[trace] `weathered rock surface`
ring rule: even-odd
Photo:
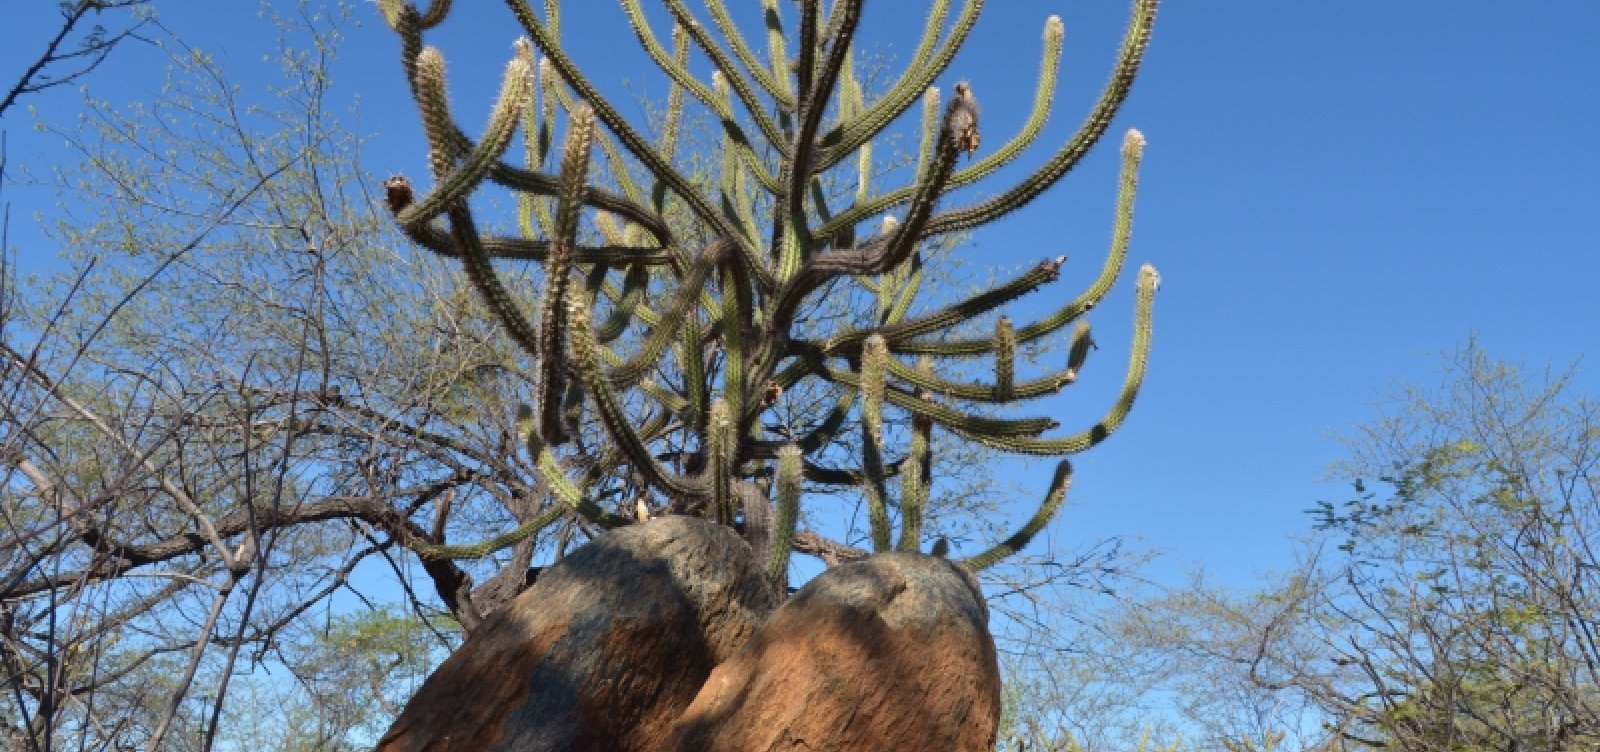
[[[656,752],[859,752],[885,750],[989,751],[994,748],[1000,710],[1000,683],[994,645],[987,629],[987,609],[975,579],[968,571],[944,559],[913,554],[884,554],[833,568],[811,582],[772,616],[739,653],[716,669]]]
[[[688,706],[713,668],[742,646],[777,604],[744,542],[731,530],[694,517],[664,517],[642,525],[612,531],[542,573],[535,585],[487,620],[425,683],[378,744],[377,752],[607,752],[651,749]]]

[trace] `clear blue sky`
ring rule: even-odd
[[[1119,133],[1136,125],[1149,137],[1131,261],[1153,261],[1163,273],[1151,373],[1130,422],[1117,436],[1079,459],[1072,507],[1059,519],[1054,536],[1064,544],[1124,533],[1232,580],[1287,562],[1290,534],[1308,527],[1303,509],[1344,491],[1316,481],[1341,448],[1328,436],[1372,415],[1370,402],[1396,379],[1429,379],[1437,362],[1425,353],[1452,349],[1476,330],[1491,354],[1533,366],[1592,358],[1579,374],[1579,389],[1599,394],[1600,308],[1600,3],[1584,0],[1529,2],[1170,0],[1161,12],[1148,62],[1111,138],[1075,173],[1031,208],[980,233],[966,257],[1007,270],[1066,252],[1066,281],[1043,295],[1069,295],[1095,272],[1108,236]],[[1106,76],[1128,10],[1123,2],[991,1],[970,45],[941,85],[968,78],[983,103],[985,143],[1000,143],[1021,123],[1031,96],[1044,17],[1062,15],[1067,39],[1061,93],[1044,145],[1059,143],[1076,125]],[[371,4],[362,4],[335,76],[343,96],[360,95],[371,171],[423,174],[423,146],[397,70],[395,43]],[[499,3],[464,3],[438,40],[450,62],[458,112],[486,112],[497,72],[510,54],[515,25]],[[569,3],[567,38],[577,60],[623,102],[623,79],[640,94],[662,96],[666,84],[637,54],[637,46],[614,3]],[[162,19],[190,44],[226,55],[244,87],[261,86],[259,62],[272,41],[251,2],[158,2]],[[1051,406],[1074,431],[1108,404],[1122,376],[1131,310],[1131,275],[1093,317],[1102,347],[1081,384]],[[0,37],[0,72],[8,82],[33,50],[54,2],[14,3]],[[130,97],[160,84],[156,55],[130,48],[89,82],[98,95]],[[53,252],[30,227],[34,212],[52,215],[52,196],[13,184],[12,240],[29,266]],[[872,3],[860,39],[885,40],[876,50],[907,55],[921,19],[900,19],[909,3]],[[13,164],[42,168],[60,154],[19,109],[5,118]],[[53,120],[75,116],[77,95],[62,91],[27,101]],[[1043,464],[1032,468],[1039,487],[1049,475]]]

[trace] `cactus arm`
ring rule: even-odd
[[[478,559],[517,544],[551,525],[569,511],[565,506],[555,505],[527,522],[510,531],[473,544],[461,544],[449,545],[429,543],[413,536],[407,540],[406,546],[420,557],[426,559]]]
[[[685,88],[674,81],[668,92],[666,115],[662,127],[659,149],[664,159],[671,162],[675,159],[683,113]],[[680,24],[673,27],[673,59],[678,68],[686,68],[688,63],[688,36],[684,27]]]
[[[562,103],[567,92],[562,85],[557,72],[547,57],[541,57],[539,61],[540,101],[540,115],[537,131],[531,134],[535,142],[536,159],[529,169],[539,169],[545,165],[553,139],[553,134],[558,105]]]
[[[674,415],[683,415],[690,407],[689,402],[683,397],[653,381],[648,379],[640,383],[639,388],[642,392],[654,400],[668,413]],[[645,437],[653,437],[660,429],[652,430],[640,429],[640,436]]]
[[[995,371],[996,375],[994,389],[996,400],[1002,402],[1012,402],[1015,398],[1015,359],[1017,343],[1016,333],[1008,316],[1002,316],[997,319],[994,340],[996,359]]]
[[[1116,205],[1111,243],[1100,273],[1088,289],[1051,315],[1018,330],[1018,342],[1028,342],[1053,332],[1074,321],[1096,305],[1109,291],[1120,274],[1126,259],[1131,238],[1133,210],[1138,181],[1138,170],[1145,138],[1136,130],[1129,130],[1124,142],[1123,165],[1119,179],[1119,192]],[[991,342],[984,338],[936,342],[896,341],[894,348],[897,352],[970,357],[990,352]]]
[[[684,318],[691,313],[702,292],[711,272],[719,266],[727,252],[730,241],[719,240],[713,242],[699,258],[681,282],[660,322],[643,341],[635,355],[626,362],[611,369],[607,381],[613,388],[622,388],[633,384],[658,365],[658,360],[667,347],[679,334],[677,330]]]
[[[797,84],[797,104],[794,115],[801,125],[795,131],[789,159],[783,161],[772,214],[770,246],[777,255],[778,277],[785,279],[792,277],[792,271],[809,246],[809,230],[805,215],[805,198],[803,187],[811,176],[809,163],[815,157],[814,128],[808,139],[804,125],[818,107],[818,95],[812,85],[815,68],[814,63],[818,0],[799,0],[800,13],[799,48],[795,69]]]
[[[764,23],[767,33],[769,67],[780,86],[779,90],[780,94],[786,96],[791,103],[795,101],[789,80],[787,49],[781,19],[779,15],[777,0],[762,0]],[[796,105],[790,104],[786,106],[791,109]]]
[[[921,286],[924,279],[924,268],[921,252],[913,254],[909,262],[909,268],[905,269],[906,278],[884,318],[885,326],[895,325],[902,322]]]
[[[805,190],[815,173],[813,163],[817,156],[815,138],[838,77],[839,69],[849,49],[849,38],[856,30],[862,0],[841,0],[846,22],[840,32],[846,37],[829,50],[820,71],[816,68],[818,0],[802,0],[798,70],[799,104],[797,114],[798,125],[788,159],[783,160],[772,225],[771,246],[776,249],[810,248],[810,236],[805,209]],[[780,265],[787,266],[784,254],[780,252]]]
[[[621,0],[634,32],[654,63],[666,73],[675,85],[687,90],[718,117],[725,132],[746,148],[751,148],[751,142],[736,119],[732,110],[716,97],[709,87],[693,77],[684,65],[662,46],[648,23],[638,0]],[[776,143],[782,137],[776,125],[759,109],[752,109],[751,115],[768,139]]]
[[[901,471],[901,507],[902,530],[897,550],[911,552],[919,551],[923,513],[927,506],[931,481],[931,440],[932,420],[924,416],[913,416],[911,423],[911,435],[906,462],[908,466]],[[918,371],[928,371],[932,365],[924,358],[918,365]],[[926,399],[928,395],[918,395]]]
[[[539,138],[545,123],[539,114],[542,96],[529,98],[522,113],[523,149],[524,164],[528,170],[535,170],[543,163],[545,142]],[[543,222],[547,210],[546,201],[531,192],[518,192],[518,228],[521,239],[534,240],[540,236],[536,222]],[[546,86],[546,76],[540,75],[540,91]],[[540,73],[546,73],[547,66],[540,66]],[[540,215],[537,221],[535,214]]]
[[[590,187],[585,190],[585,203],[627,218],[650,231],[662,246],[671,245],[671,234],[661,218],[637,203],[603,190]],[[402,62],[414,96],[420,102],[434,96],[419,86],[417,62],[423,52],[415,9],[401,2],[402,7],[396,29],[402,41]],[[496,162],[489,171],[489,179],[508,188],[543,195],[557,195],[560,182],[554,177],[515,167],[502,162]],[[439,123],[444,129],[439,135],[450,142],[451,150],[457,153],[468,153],[478,148],[451,122],[446,120]],[[554,75],[544,75],[543,80],[553,81]],[[546,126],[553,115],[546,113]]]
[[[1146,371],[1151,334],[1151,314],[1155,289],[1160,281],[1153,267],[1147,264],[1141,269],[1136,310],[1133,346],[1128,369],[1119,397],[1098,423],[1088,429],[1066,437],[1051,439],[1031,437],[982,435],[951,425],[951,430],[1009,452],[1039,456],[1055,456],[1078,453],[1098,444],[1120,427],[1134,403]]]
[[[537,352],[539,381],[540,434],[547,444],[559,446],[568,440],[562,428],[561,400],[566,390],[566,313],[569,294],[571,263],[565,242],[557,240],[546,266],[546,290],[544,295]]]
[[[707,0],[707,5],[715,25],[726,40],[730,49],[768,96],[783,108],[792,109],[795,105],[794,99],[757,57],[727,11],[723,0]],[[708,37],[704,42],[700,42],[703,49],[715,46]]]
[[[1008,191],[973,206],[946,212],[933,219],[929,226],[928,234],[938,234],[974,228],[1021,208],[1046,190],[1076,165],[1105,132],[1130,90],[1143,58],[1154,22],[1158,0],[1135,0],[1133,15],[1111,80],[1085,122],[1071,139],[1037,170]]]
[[[609,343],[622,335],[635,318],[648,287],[649,277],[649,269],[640,263],[629,266],[623,280],[623,288],[615,299],[606,320],[596,327],[596,336],[601,343]]]
[[[557,211],[553,221],[554,238],[546,269],[546,290],[544,295],[538,351],[540,383],[540,432],[546,444],[558,446],[568,440],[563,430],[562,399],[566,391],[566,321],[572,266],[569,250],[575,242],[580,218],[582,188],[587,180],[593,142],[593,117],[585,106],[571,111],[572,118],[563,152],[561,171],[562,191],[558,197]]]
[[[520,112],[531,92],[531,70],[523,56],[519,55],[508,64],[501,90],[491,111],[491,116],[483,139],[456,165],[453,158],[457,147],[450,135],[453,128],[445,98],[442,60],[436,50],[424,50],[419,63],[419,87],[422,97],[425,130],[429,137],[431,163],[438,183],[428,195],[402,210],[397,218],[402,225],[421,225],[441,214],[448,205],[461,201],[481,181],[498,158],[510,145]]]
[[[768,578],[778,592],[783,592],[787,583],[788,560],[798,520],[801,494],[803,452],[797,445],[790,443],[778,451],[776,519],[772,529],[773,537],[767,571]]]
[[[804,297],[831,278],[844,275],[864,275],[879,274],[904,262],[914,250],[959,152],[959,139],[966,131],[962,123],[970,123],[975,133],[977,113],[957,98],[947,112],[934,165],[926,179],[919,182],[916,196],[909,207],[905,221],[892,233],[854,249],[837,249],[811,257],[779,293],[772,319],[779,327],[787,329]]]
[[[917,243],[927,235],[925,231],[935,203],[944,190],[965,136],[977,133],[976,106],[968,91],[958,84],[958,90],[967,93],[953,98],[944,117],[931,169],[918,180],[916,190],[904,218],[895,230],[858,248],[837,250],[817,256],[808,265],[813,278],[826,278],[843,274],[877,274],[898,266],[908,258]]]
[[[891,386],[884,391],[885,401],[913,414],[928,417],[940,425],[965,435],[998,439],[1003,438],[1033,437],[1058,425],[1056,421],[1047,417],[1010,419],[989,417],[962,412],[930,400],[922,399],[897,387]],[[814,366],[816,374],[832,382],[860,388],[861,378],[852,372],[825,365]]]
[[[680,0],[666,0],[665,4],[679,25],[706,55],[739,97],[745,108],[765,137],[782,158],[786,158],[789,154],[781,129],[766,113],[766,107],[762,99],[745,78],[738,67],[711,38],[709,34],[689,12]]]
[[[564,150],[559,179],[561,188],[558,194],[558,209],[555,219],[554,234],[557,240],[569,247],[575,245],[582,206],[583,188],[587,182],[595,133],[593,115],[589,108],[580,104],[571,110],[571,121]]]
[[[1005,540],[980,554],[961,561],[961,565],[975,571],[984,569],[1024,549],[1037,533],[1045,527],[1063,503],[1072,475],[1071,463],[1063,459],[1058,465],[1045,498],[1027,523]]]
[[[951,189],[967,186],[990,175],[1022,154],[1042,132],[1052,110],[1058,78],[1063,34],[1060,19],[1054,15],[1047,21],[1044,51],[1032,109],[1022,128],[1002,147],[954,173],[947,185]],[[829,239],[869,217],[909,200],[913,194],[914,186],[907,186],[876,197],[859,196],[855,204],[837,217],[822,224],[816,231],[817,238]]]
[[[674,259],[665,251],[635,246],[600,245],[596,246],[581,246],[574,248],[571,256],[573,263],[582,265],[605,263],[651,266],[670,264]],[[549,241],[495,236],[480,237],[479,244],[489,258],[543,262],[547,260],[553,244]],[[460,258],[461,254],[449,232],[434,225],[408,230],[407,235],[419,245],[443,257]]]
[[[720,214],[692,183],[661,156],[620,114],[612,104],[585,77],[552,36],[549,29],[537,18],[525,0],[506,0],[513,13],[550,59],[566,82],[593,107],[597,116],[642,164],[682,198],[697,218],[709,225],[717,234],[731,238],[742,238],[736,227]],[[763,268],[756,264],[754,271],[764,287],[771,287],[773,282]],[[741,244],[741,250],[759,259],[758,250]]]
[[[860,381],[862,396],[861,408],[863,492],[867,500],[870,534],[874,550],[880,552],[889,550],[891,529],[887,509],[887,495],[882,448],[883,436],[883,416],[882,409],[886,387],[886,362],[890,357],[882,337],[872,336],[864,343],[861,361]]]
[[[479,292],[485,304],[497,317],[513,341],[527,353],[538,353],[538,333],[528,321],[501,282],[479,241],[472,216],[465,203],[456,203],[448,208],[447,212],[456,246],[460,249],[464,267],[468,278]]]
[[[679,368],[682,373],[686,401],[682,411],[685,422],[696,432],[703,432],[709,404],[709,387],[701,345],[702,333],[699,317],[692,312],[684,317],[680,341],[676,347]]]
[[[906,188],[906,198],[910,198],[910,194],[914,189],[914,183],[926,175],[937,146],[939,133],[938,129],[941,121],[939,110],[941,92],[939,88],[931,86],[924,91],[921,127],[921,133],[914,175],[913,186]],[[823,229],[827,229],[828,225],[824,222]],[[863,214],[863,218],[869,215]]]
[[[835,335],[821,345],[822,352],[828,355],[839,355],[852,353],[866,337],[875,332],[885,337],[892,351],[900,352],[915,351],[906,349],[913,345],[908,339],[928,333],[938,332],[996,308],[1020,297],[1057,278],[1065,256],[1041,262],[1027,272],[1008,282],[962,301],[911,319],[886,324],[874,330],[849,330]],[[817,342],[797,341],[790,348],[797,351],[817,346]],[[981,339],[986,349],[990,344],[990,339]]]
[[[530,406],[519,406],[516,422],[516,429],[540,473],[541,477],[555,497],[586,519],[609,528],[629,524],[632,520],[606,512],[587,498],[579,488],[570,482],[549,448],[541,439],[535,427],[534,414]]]
[[[1065,255],[1050,259],[1046,259],[1012,280],[949,306],[878,328],[878,332],[890,341],[890,349],[900,353],[899,342],[935,331],[941,331],[1001,306],[1054,281],[1061,273],[1061,263],[1067,260]],[[833,340],[838,344],[851,344],[847,333]]]
[[[659,315],[644,305],[642,299],[634,308],[633,317],[646,326],[651,327],[659,326],[660,320]],[[602,293],[615,305],[619,305],[625,298],[627,294],[625,290],[620,290],[612,283],[608,281],[602,285]],[[648,294],[648,287],[643,289],[643,294]],[[625,326],[633,321],[626,321]],[[643,282],[648,285],[648,279]]]
[[[553,39],[558,39],[560,34],[560,0],[544,0],[544,6],[548,25]]]
[[[911,58],[912,64],[889,90],[864,112],[850,122],[835,128],[821,138],[820,143],[824,150],[818,162],[819,171],[833,166],[871,137],[885,129],[911,105],[945,69],[974,26],[983,6],[983,0],[967,0],[946,42],[934,53],[933,47],[943,27],[949,4],[948,0],[937,0],[930,11],[921,40]]]
[[[732,482],[734,459],[732,455],[735,450],[733,438],[734,428],[729,405],[725,399],[718,398],[711,403],[706,430],[706,442],[709,456],[708,469],[712,503],[710,509],[717,524],[732,526],[735,520],[735,501],[733,497]]]
[[[611,174],[622,194],[630,200],[641,205],[643,201],[643,193],[629,172],[629,168],[615,142],[603,132],[596,130],[594,136],[595,140],[611,169]],[[551,87],[552,95],[569,113],[576,112],[580,107],[588,108],[587,104],[574,99],[566,89],[557,85]],[[544,58],[541,62],[541,68],[551,68],[548,79],[555,82],[558,78],[548,60]],[[680,89],[674,85],[673,90]],[[670,153],[666,158],[671,160]]]
[[[1063,376],[1069,384],[1075,381],[1079,372],[1086,361],[1089,351],[1096,347],[1091,334],[1090,326],[1087,321],[1079,321],[1075,328],[1070,345],[1066,369]]]
[[[748,242],[753,245],[759,234],[754,216],[753,197],[746,189],[745,177],[747,164],[751,173],[757,174],[757,183],[770,179],[774,182],[770,190],[776,191],[776,180],[767,175],[765,168],[755,162],[753,154],[749,149],[740,149],[730,136],[724,132],[722,143],[722,153],[720,182],[722,211],[744,232]],[[718,73],[713,73],[713,87],[718,97],[724,101],[728,98],[726,79]]]
[[[1004,404],[1019,400],[1033,399],[1057,393],[1067,385],[1073,383],[1074,375],[1069,369],[1013,384],[1009,398],[1002,396],[997,384],[969,383],[956,382],[941,378],[931,373],[912,368],[892,358],[887,369],[890,374],[919,388],[943,396],[966,401],[993,404]]]
[[[746,379],[749,351],[746,332],[753,327],[753,303],[750,295],[749,280],[743,269],[742,258],[729,258],[723,266],[721,277],[722,328],[721,333],[724,350],[724,396],[728,403],[737,435],[742,436],[748,432],[741,429],[748,426],[749,408],[745,396],[751,393]]]
[[[591,186],[585,186],[583,193],[583,204],[608,212],[637,225],[652,235],[653,241],[662,246],[670,246],[674,244],[672,233],[661,216],[643,205],[626,196]],[[519,191],[548,196],[558,196],[561,189],[559,178],[500,163],[489,172],[489,180],[504,187]],[[601,134],[596,133],[603,148],[606,141]]]
[[[589,324],[589,312],[585,310],[573,310],[568,313],[571,323],[571,337],[578,367],[591,393],[599,415],[609,434],[625,452],[627,459],[651,485],[674,497],[687,498],[704,498],[711,490],[702,482],[677,476],[661,466],[651,454],[602,373],[599,361],[599,348]]]

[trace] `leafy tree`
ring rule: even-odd
[[[1400,749],[1428,752],[1540,752],[1592,748],[1600,743],[1600,633],[1596,546],[1600,528],[1600,480],[1595,473],[1600,444],[1600,409],[1572,387],[1573,370],[1535,376],[1488,357],[1474,341],[1448,358],[1440,387],[1405,387],[1385,402],[1382,417],[1360,428],[1350,441],[1351,456],[1337,470],[1354,485],[1355,498],[1314,508],[1318,530],[1299,565],[1253,591],[1235,593],[1199,580],[1124,615],[1125,643],[1137,654],[1160,657],[1185,723],[1203,732],[1197,741],[1286,729],[1297,748],[1327,750]]]
[[[1426,750],[1562,750],[1600,745],[1600,583],[1595,545],[1600,534],[1600,480],[1594,469],[1600,449],[1600,411],[1587,397],[1571,393],[1571,371],[1532,378],[1513,366],[1492,360],[1473,342],[1454,356],[1441,390],[1408,389],[1396,401],[1396,408],[1355,437],[1353,459],[1343,469],[1354,481],[1358,497],[1339,505],[1324,504],[1317,511],[1322,527],[1341,537],[1341,599],[1365,633],[1348,637],[1331,658],[1362,670],[1361,692],[1344,691],[1332,706],[1344,737]],[[1375,479],[1383,491],[1369,490],[1364,479]]]

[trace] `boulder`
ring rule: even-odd
[[[609,532],[541,573],[534,585],[488,619],[429,677],[380,741],[377,752],[614,752],[651,749],[684,711],[713,669],[742,646],[777,604],[745,542],[732,530],[695,517],[667,517]]]
[[[943,752],[993,751],[1000,712],[1000,681],[994,645],[987,629],[988,610],[972,573],[942,558],[894,552],[834,567],[811,582],[780,608],[734,657],[717,667],[690,706],[659,745],[656,752],[724,752],[928,750]]]

